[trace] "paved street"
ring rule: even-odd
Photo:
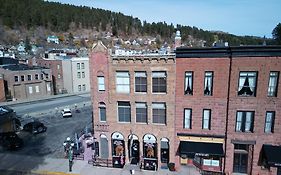
[[[73,116],[70,118],[62,118],[62,115],[59,113],[55,115],[51,113],[49,114],[45,114],[41,116],[36,116],[38,120],[42,122],[46,126],[48,127],[47,132],[36,135],[29,133],[21,131],[19,135],[24,141],[24,147],[14,153],[26,155],[44,156],[56,158],[61,158],[63,155],[63,143],[67,137],[74,138],[75,133],[79,134],[85,130],[86,125],[90,130],[92,117],[91,111],[91,107],[88,106],[78,109],[82,112],[78,113],[72,112]]]

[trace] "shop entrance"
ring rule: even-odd
[[[160,152],[161,156],[161,163],[167,163],[168,165],[169,161],[169,142],[167,138],[162,138],[161,141],[161,148]]]
[[[139,163],[140,158],[139,141],[137,136],[135,135],[130,135],[128,141],[128,149],[130,162],[131,164],[135,164],[135,165]]]

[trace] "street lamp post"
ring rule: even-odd
[[[65,156],[67,156],[69,161],[69,169],[70,173],[72,171],[73,159],[73,149],[74,145],[73,141],[71,141],[70,137],[67,137],[66,141],[64,141],[63,146],[64,146]]]

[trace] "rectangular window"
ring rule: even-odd
[[[239,111],[237,112],[236,123],[236,131],[241,132],[253,132],[254,122],[254,112],[250,111]]]
[[[77,69],[80,70],[80,63],[77,63]]]
[[[77,72],[77,78],[79,78],[80,80],[81,76],[81,72]]]
[[[99,107],[99,111],[100,121],[102,122],[106,122],[106,109],[105,105],[100,105]]]
[[[152,103],[152,114],[153,118],[152,122],[156,124],[166,124],[166,107],[165,103]]]
[[[193,95],[193,72],[185,72],[185,79],[184,94],[187,95]]]
[[[147,123],[147,107],[146,103],[136,103],[136,122],[139,123]]]
[[[25,76],[23,75],[21,75],[21,81],[25,81]]]
[[[61,75],[59,73],[57,77],[58,77],[59,80],[61,77]]]
[[[203,119],[202,123],[203,121],[202,125],[202,129],[211,129],[211,110],[209,109],[203,109]]]
[[[45,74],[46,79],[49,79],[49,74]]]
[[[44,80],[44,74],[41,74],[41,80]]]
[[[33,89],[30,85],[29,90],[29,94],[32,94],[33,93]]]
[[[204,95],[208,96],[212,96],[213,94],[213,72],[205,72],[204,85]]]
[[[118,102],[118,121],[121,122],[131,122],[131,110],[130,103],[128,102]]]
[[[78,91],[81,91],[81,85],[78,85]]]
[[[85,72],[82,72],[82,78],[85,78]]]
[[[38,80],[39,79],[39,75],[37,74],[35,74],[35,79]]]
[[[152,92],[155,93],[166,93],[167,91],[166,73],[167,72],[152,72]]]
[[[86,91],[86,85],[84,83],[82,86],[82,90],[85,91]]]
[[[279,72],[270,72],[269,80],[268,89],[268,96],[271,97],[277,97],[278,82],[279,76]]]
[[[81,63],[81,69],[84,69],[85,67],[84,63]]]
[[[41,92],[39,90],[39,86],[35,86],[36,93],[37,93]]]
[[[274,126],[275,116],[275,112],[273,111],[267,111],[266,114],[265,121],[265,125],[264,132],[267,133],[273,133],[274,131]]]
[[[19,81],[19,77],[18,76],[14,76],[14,81],[17,82]]]
[[[193,128],[192,127],[192,109],[184,109],[184,128],[189,129]]]
[[[257,72],[240,72],[239,76],[239,80],[238,95],[241,96],[255,96],[256,94],[256,86],[257,76]]]
[[[32,75],[28,75],[28,81],[31,81],[32,79]]]
[[[98,91],[105,91],[105,81],[103,76],[99,76],[98,79]]]
[[[130,79],[129,72],[116,72],[116,91],[120,93],[130,93]]]
[[[135,72],[135,92],[147,92],[147,77],[146,72]]]
[[[57,67],[58,71],[60,69],[60,65],[58,63]]]

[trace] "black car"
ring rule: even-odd
[[[15,150],[21,148],[23,145],[23,140],[21,138],[20,139],[16,133],[11,132],[9,133],[5,133],[1,134],[1,138],[2,146],[7,149],[10,150]]]
[[[23,126],[23,130],[34,134],[38,134],[46,131],[47,129],[46,125],[45,127],[44,124],[38,121],[34,121],[29,123],[28,123]]]

